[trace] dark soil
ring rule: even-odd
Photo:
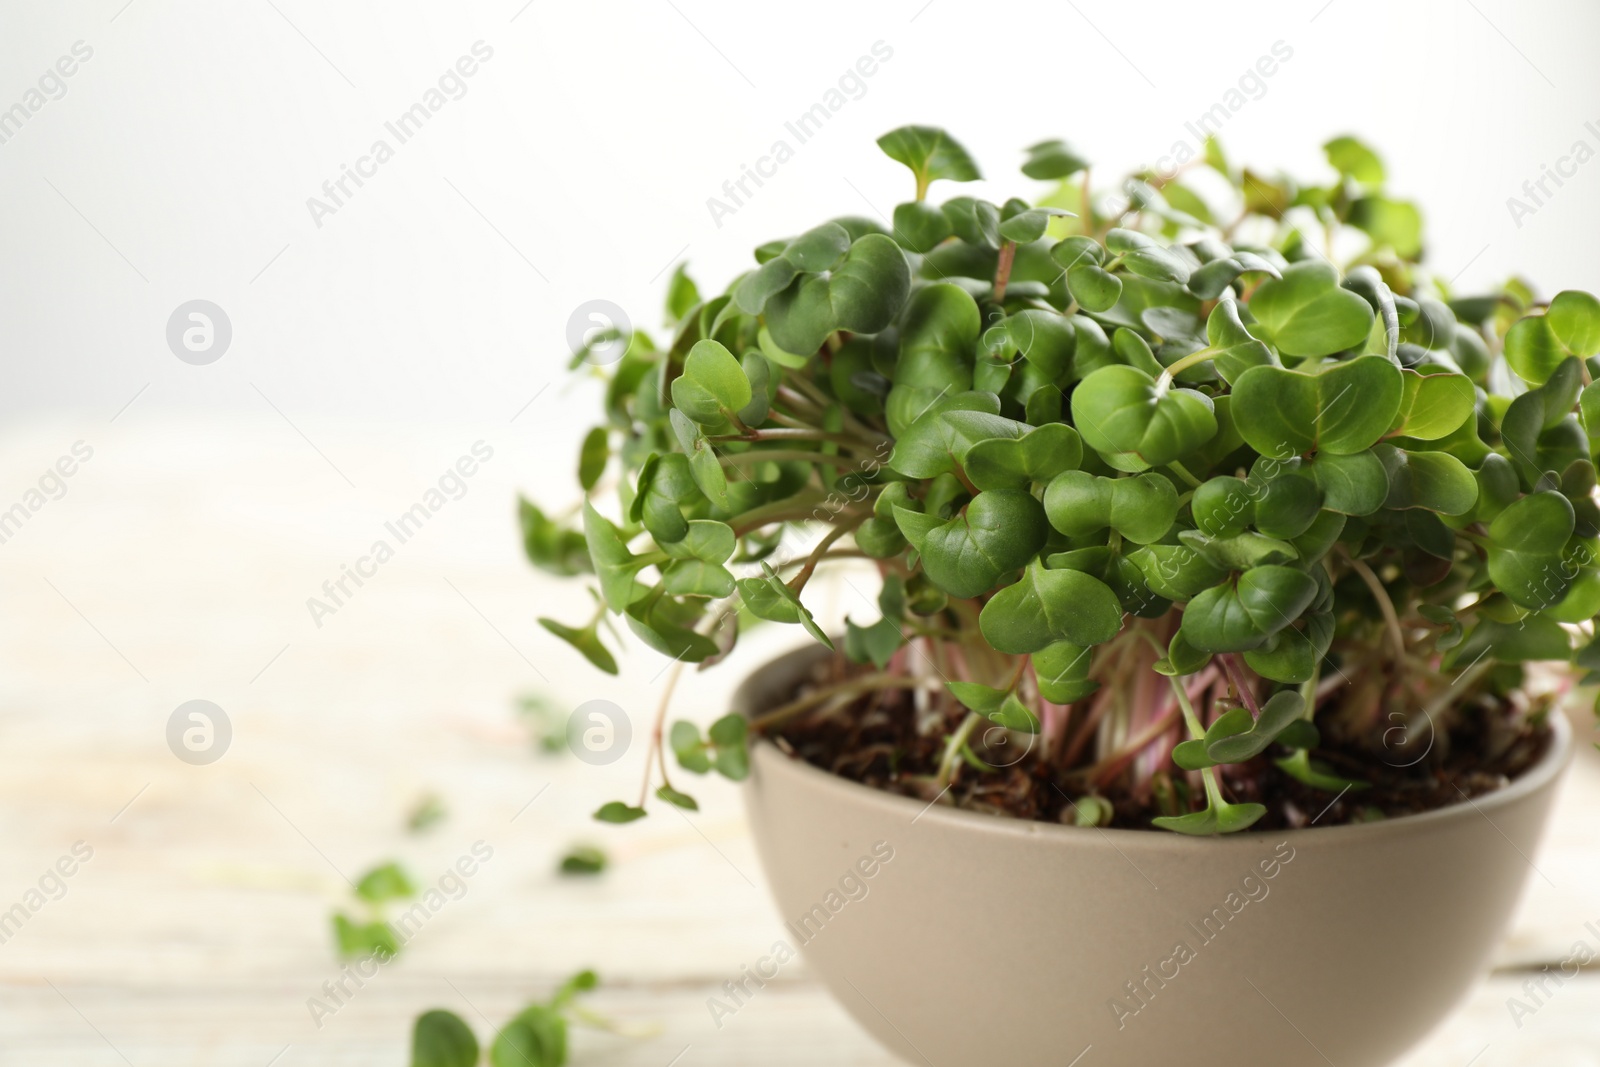
[[[1539,761],[1551,740],[1542,716],[1521,716],[1503,703],[1498,706],[1468,705],[1431,740],[1425,736],[1407,751],[1385,749],[1382,735],[1365,742],[1325,738],[1312,755],[1339,776],[1369,783],[1369,788],[1338,791],[1313,788],[1288,775],[1271,761],[1289,753],[1275,746],[1251,762],[1221,769],[1224,792],[1230,801],[1262,803],[1268,811],[1252,828],[1253,832],[1362,822],[1443,808],[1499,790]],[[844,778],[894,793],[931,801],[945,739],[965,714],[955,708],[924,733],[917,729],[918,714],[909,691],[901,689],[869,693],[825,715],[805,715],[774,727],[768,736],[787,754]],[[1060,769],[1041,760],[1038,746],[1018,748],[1019,735],[989,730],[987,743],[975,732],[972,748],[996,770],[983,772],[962,761],[945,801],[967,809],[1038,821],[1074,823],[1078,809],[1076,802],[1089,792],[1083,769]],[[1154,816],[1187,812],[1188,775],[1175,769],[1166,810],[1161,811],[1147,786],[1136,795],[1126,775],[1092,792],[1113,804],[1112,827],[1149,830]],[[847,672],[837,662],[819,665],[817,679],[801,687],[796,696]]]

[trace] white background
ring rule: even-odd
[[[1294,54],[1222,131],[1233,158],[1322,177],[1321,142],[1338,132],[1358,132],[1387,157],[1394,193],[1423,201],[1431,265],[1466,288],[1521,270],[1545,289],[1600,286],[1594,246],[1600,164],[1586,167],[1519,229],[1505,201],[1572,146],[1600,116],[1593,48],[1600,35],[1600,5],[1569,0],[1308,0],[1228,6],[1170,2],[965,3],[960,0],[885,0],[775,5],[687,1],[308,4],[302,0],[5,2],[0,18],[0,107],[11,105],[79,39],[95,54],[0,154],[0,417],[67,411],[107,417],[149,383],[127,419],[155,418],[171,407],[270,416],[266,396],[313,438],[328,419],[501,423],[562,370],[567,316],[585,299],[613,299],[642,324],[656,326],[667,266],[681,255],[708,289],[748,266],[751,247],[840,213],[888,212],[911,192],[908,174],[880,154],[872,139],[902,122],[943,124],[968,146],[991,179],[977,192],[995,199],[1044,191],[1015,170],[1027,143],[1066,136],[1107,174],[1157,159],[1278,40]],[[480,39],[495,56],[341,211],[316,226],[305,204]],[[750,202],[718,229],[705,201],[785,134],[782,123],[809,108],[878,40],[894,55]],[[173,308],[196,297],[221,304],[235,327],[231,352],[208,368],[180,364],[163,341]],[[563,457],[589,412],[556,402],[538,417]]]

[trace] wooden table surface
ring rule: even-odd
[[[700,782],[698,815],[664,809],[625,829],[601,827],[587,818],[598,803],[636,793],[644,744],[608,767],[540,754],[512,706],[519,693],[541,693],[563,713],[589,698],[615,701],[642,735],[662,687],[662,658],[635,647],[617,679],[599,676],[536,625],[539,613],[579,619],[588,600],[581,587],[542,579],[521,562],[512,515],[516,489],[569,505],[572,443],[541,440],[537,410],[510,427],[386,428],[250,420],[177,418],[137,407],[113,424],[94,416],[12,428],[0,441],[0,511],[81,439],[95,455],[0,548],[0,913],[19,902],[43,902],[0,946],[0,1064],[242,1067],[405,1064],[410,1019],[431,1005],[455,1009],[483,1034],[581,966],[603,975],[592,1007],[654,1033],[642,1039],[579,1031],[573,1062],[598,1065],[891,1064],[797,963],[718,1028],[705,1001],[781,935],[733,787]],[[1563,958],[1600,918],[1600,854],[1592,824],[1600,803],[1600,757],[1583,745],[1512,931],[1487,979],[1404,1067],[1600,1066],[1600,976],[1569,981],[1520,1026],[1506,1008],[1531,966]],[[432,885],[478,841],[493,854],[420,928],[404,953],[317,1021],[307,1005],[338,972],[328,920],[365,868],[393,857]],[[491,442],[495,457],[332,614],[314,622],[305,601],[356,560],[478,439]],[[189,699],[211,700],[227,712],[234,736],[224,757],[203,767],[175,759],[164,736],[172,710]],[[735,678],[795,636],[758,632],[725,669],[684,678],[676,707],[705,722],[716,716]],[[579,840],[603,844],[613,864],[598,880],[556,876],[557,858]],[[405,812],[428,791],[441,796],[449,817],[422,835],[405,831]],[[44,876],[78,841],[94,853],[59,884]],[[828,592],[827,615],[873,611],[843,584]]]

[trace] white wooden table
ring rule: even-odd
[[[430,1005],[456,1009],[482,1034],[581,966],[602,973],[594,1008],[658,1032],[643,1040],[579,1032],[575,1062],[595,1065],[890,1064],[797,964],[718,1030],[705,1000],[781,936],[732,787],[702,782],[698,815],[664,809],[626,829],[598,827],[587,816],[601,801],[635,794],[644,746],[607,768],[537,754],[511,706],[518,692],[543,692],[564,709],[595,697],[621,704],[642,735],[660,687],[662,659],[644,650],[627,655],[620,680],[599,676],[534,624],[537,613],[579,618],[588,601],[580,586],[546,581],[521,562],[513,521],[514,489],[570,503],[570,443],[539,442],[535,424],[426,430],[302,425],[329,463],[281,422],[177,421],[137,408],[112,426],[92,419],[15,428],[0,437],[0,510],[80,438],[96,453],[0,550],[0,913],[20,900],[77,840],[95,851],[0,947],[0,1064],[246,1067],[405,1063],[410,1019]],[[1404,1067],[1600,1066],[1600,976],[1569,983],[1518,1028],[1505,1007],[1525,975],[1492,976]],[[420,930],[406,950],[317,1026],[306,1003],[339,974],[327,923],[361,870],[393,857],[430,883],[480,839],[494,854]],[[1499,965],[1508,968],[1562,958],[1600,917],[1600,853],[1592,827],[1600,802],[1600,759],[1585,745]],[[304,605],[480,437],[497,450],[490,462],[319,629]],[[172,710],[195,697],[221,705],[234,728],[227,755],[207,767],[175,759],[163,735]],[[677,706],[708,722],[739,673],[794,638],[777,632],[755,639],[727,669],[686,677]],[[578,882],[552,873],[558,856],[580,839],[602,843],[614,862],[602,878]],[[403,830],[406,809],[428,790],[442,795],[450,817],[421,837]],[[830,610],[872,613],[836,589]]]

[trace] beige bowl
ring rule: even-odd
[[[787,938],[858,1022],[906,1062],[934,1067],[1069,1067],[1214,1067],[1379,1067],[1396,1059],[1438,1023],[1476,981],[1519,899],[1571,744],[1570,724],[1556,715],[1553,743],[1542,761],[1507,788],[1472,802],[1386,822],[1198,839],[1162,832],[1080,829],[928,806],[835,777],[759,742],[744,794],[761,860],[788,928]],[[820,649],[807,648],[780,658],[747,679],[734,698],[740,711],[757,711],[783,702]]]

